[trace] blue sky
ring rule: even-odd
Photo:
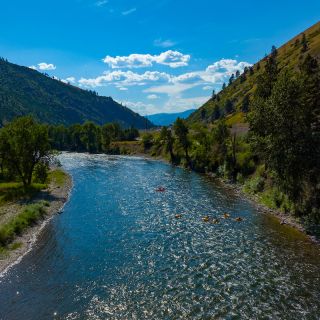
[[[320,0],[288,1],[261,1],[245,0],[241,1],[189,0],[59,0],[52,1],[38,0],[24,1],[20,0],[1,0],[0,19],[0,55],[12,62],[31,67],[83,88],[95,90],[101,95],[110,96],[143,115],[161,112],[175,112],[198,107],[211,95],[212,89],[219,90],[223,82],[227,80],[231,73],[255,62],[269,52],[272,45],[278,46],[318,21],[320,10]]]

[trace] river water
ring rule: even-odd
[[[91,156],[83,154],[64,154],[59,156],[64,168],[73,176],[74,184],[72,194],[62,213],[50,221],[33,250],[0,279],[0,319],[174,319],[320,319],[320,250],[299,233],[286,226],[282,226],[273,218],[261,213],[250,203],[226,187],[206,177],[156,161],[129,157]],[[219,224],[205,223],[202,219],[205,215],[220,218]],[[224,212],[232,214],[230,219],[220,219]],[[165,186],[166,192],[155,192],[158,186]],[[239,216],[243,218],[243,222],[235,222],[234,218]],[[181,219],[176,219],[175,214],[182,214]]]

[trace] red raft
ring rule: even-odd
[[[159,187],[154,191],[159,192],[165,192],[166,189],[163,187]]]

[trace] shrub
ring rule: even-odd
[[[48,166],[46,163],[42,162],[39,162],[35,167],[33,175],[34,175],[34,181],[40,183],[45,183],[47,179],[48,175]]]
[[[45,205],[46,207],[49,203],[41,201],[41,202],[34,204],[28,205],[22,212],[5,224],[0,228],[0,246],[5,246],[12,242],[17,235],[21,235],[24,230],[28,227],[35,224],[38,221],[43,218],[46,213]]]

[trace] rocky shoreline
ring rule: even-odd
[[[66,174],[66,178],[64,184],[60,186],[54,183],[50,183],[47,189],[42,191],[27,204],[38,202],[42,200],[48,201],[49,205],[47,209],[47,213],[44,219],[40,221],[35,225],[29,228],[20,236],[15,239],[14,243],[19,243],[20,247],[14,250],[9,250],[5,256],[0,258],[0,278],[14,265],[20,262],[23,257],[30,251],[37,240],[40,234],[43,230],[47,224],[56,214],[60,212],[69,198],[73,183],[70,175]]]

